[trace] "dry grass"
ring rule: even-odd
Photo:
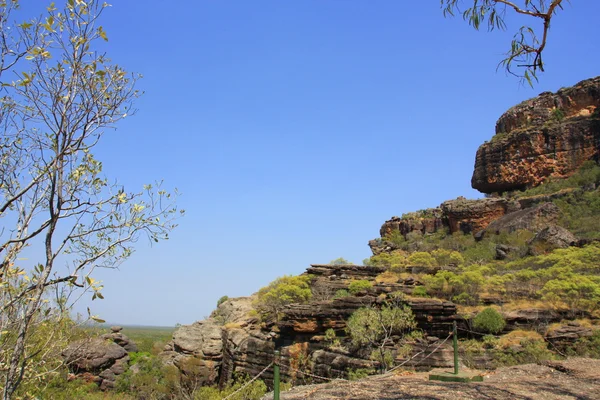
[[[228,330],[233,329],[240,329],[242,328],[241,324],[233,322],[229,322],[231,323],[226,323],[223,327],[223,328]]]
[[[505,312],[512,311],[516,311],[526,309],[536,308],[543,309],[558,309],[555,307],[551,307],[548,302],[543,301],[539,300],[535,300],[519,299],[506,303],[502,306],[500,310]],[[557,308],[561,309],[562,307]]]
[[[523,330],[515,330],[499,338],[498,345],[503,348],[507,348],[516,345],[520,345],[523,340],[535,340],[544,341],[542,335],[535,331]]]
[[[389,284],[398,282],[400,278],[399,275],[390,271],[386,271],[381,274],[380,274],[375,278],[375,282],[378,283],[384,283]]]

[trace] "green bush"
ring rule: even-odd
[[[340,257],[329,262],[328,265],[353,265],[353,263],[349,261],[344,258]]]
[[[600,329],[596,329],[591,336],[587,337],[583,337],[579,339],[572,345],[566,349],[567,354],[572,356],[574,355],[582,357],[596,358],[600,358]]]
[[[202,387],[195,392],[194,399],[199,400],[221,400],[226,397],[231,395],[243,386],[248,379],[238,381],[233,385],[228,387],[222,391],[215,387]],[[232,400],[259,400],[267,393],[267,385],[260,379],[253,382],[245,388],[230,398]]]
[[[370,291],[372,288],[372,284],[370,281],[366,280],[355,280],[350,283],[348,287],[348,291],[353,295],[355,295],[363,291],[363,290]]]
[[[437,264],[436,260],[430,253],[418,251],[411,254],[408,258],[408,264],[414,266],[423,266],[427,267],[436,266]]]
[[[355,369],[349,369],[348,372],[348,380],[352,381],[361,379],[374,374],[376,371],[373,369],[362,368],[359,368]]]
[[[226,295],[222,296],[217,302],[217,307],[221,305],[223,303],[229,299],[230,298]]]
[[[413,289],[412,294],[413,296],[418,297],[429,297],[428,293],[426,288],[422,286],[417,286]]]
[[[333,299],[337,299],[346,297],[350,296],[350,293],[347,291],[349,290],[341,289],[336,291],[333,297]]]
[[[473,325],[476,330],[488,333],[495,334],[501,332],[504,328],[506,324],[503,316],[496,310],[494,308],[488,307],[483,310],[477,314],[473,321]]]
[[[312,293],[309,284],[311,278],[307,275],[301,275],[299,276],[285,276],[278,278],[267,286],[262,288],[258,292],[257,297],[253,304],[263,318],[268,318],[273,317],[278,320],[279,314],[284,306],[294,303],[306,303],[311,299]]]

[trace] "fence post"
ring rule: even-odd
[[[274,391],[274,395],[273,400],[280,400],[280,352],[279,350],[275,350],[274,355],[273,367],[274,379],[274,385],[273,387]]]
[[[454,374],[458,376],[459,370],[458,363],[458,351],[457,330],[457,322],[453,320],[453,339],[454,359]]]

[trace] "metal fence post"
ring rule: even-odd
[[[273,367],[274,379],[274,385],[273,387],[274,391],[274,395],[273,400],[280,400],[280,352],[279,350],[275,350],[274,355]]]
[[[458,375],[459,370],[458,363],[458,351],[457,330],[457,322],[453,320],[453,339],[454,359],[454,375]]]

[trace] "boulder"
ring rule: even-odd
[[[127,365],[129,358],[126,350],[114,342],[100,338],[92,338],[78,341],[70,344],[69,346],[62,354],[69,369],[75,376],[88,381],[96,382],[102,390],[113,388],[118,375],[122,374],[127,369]]]
[[[559,226],[551,225],[538,232],[529,242],[529,254],[536,255],[551,251],[558,248],[565,248],[579,244],[579,239],[568,230]]]

